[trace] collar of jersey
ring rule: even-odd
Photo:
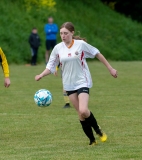
[[[68,46],[69,50],[73,45],[74,43],[74,39],[72,39],[72,41],[70,45]]]

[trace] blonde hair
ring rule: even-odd
[[[75,28],[72,22],[66,22],[62,24],[60,28],[60,29],[65,28],[69,30],[70,32],[74,31],[75,33]],[[82,40],[86,41],[86,39],[81,37],[78,35],[77,36],[73,36],[72,38],[78,40]]]

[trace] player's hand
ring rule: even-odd
[[[35,78],[36,81],[38,81],[42,78],[41,75],[36,75]]]
[[[7,89],[10,85],[10,78],[6,77],[4,81],[4,85]]]
[[[54,76],[58,76],[58,71],[55,71],[54,74]]]
[[[110,71],[110,74],[115,78],[117,78],[118,75],[117,70],[116,70],[112,68]]]

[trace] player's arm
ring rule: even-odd
[[[4,74],[5,80],[4,81],[4,85],[5,87],[9,87],[10,85],[9,72],[9,68],[6,57],[1,48],[0,49],[0,60]]]
[[[97,60],[98,59],[106,66],[110,73],[114,78],[117,78],[117,70],[114,69],[109,63],[104,56],[100,53],[99,53],[97,54],[96,55]]]
[[[34,46],[33,39],[31,35],[29,36],[29,40],[28,40],[30,45],[33,46]]]
[[[51,34],[52,33],[50,27],[49,29],[48,25],[45,25],[44,30],[47,35]]]
[[[51,73],[49,69],[47,68],[40,74],[35,76],[35,80],[38,81],[45,76],[49,75]]]
[[[56,34],[58,31],[58,27],[55,23],[54,26],[52,29],[52,33]]]
[[[48,64],[47,65],[45,70],[40,74],[35,76],[35,80],[38,81],[43,77],[55,72],[56,68],[56,67],[59,63],[59,57],[57,53],[56,47],[55,46],[51,53]]]

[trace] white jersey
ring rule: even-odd
[[[88,66],[86,62],[86,58],[94,58],[96,54],[100,53],[98,49],[90,45],[84,41],[82,40],[74,40],[74,41],[73,45],[69,48],[66,46],[64,42],[62,42],[56,45],[51,53],[49,61],[46,67],[47,68],[52,72],[50,73],[54,73],[57,65],[60,63],[60,66],[62,71],[62,75],[63,87],[65,91],[69,91],[76,90],[80,88],[85,87],[91,88],[92,86],[92,80]]]

